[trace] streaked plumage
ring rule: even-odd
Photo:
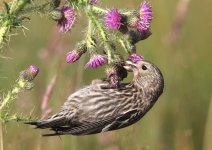
[[[135,64],[127,60],[125,68],[129,71],[133,71],[134,77],[132,83],[122,84],[119,88],[115,89],[108,88],[108,83],[102,82],[96,82],[81,89],[70,95],[58,113],[52,116],[47,119],[33,122],[26,122],[29,124],[36,125],[37,128],[41,128],[43,129],[47,128],[56,132],[51,134],[45,134],[48,135],[64,135],[68,134],[77,135],[84,135],[91,134],[108,131],[119,129],[130,125],[136,122],[142,118],[145,114],[154,104],[163,91],[164,83],[163,77],[160,71],[156,66],[149,62],[145,61],[140,61]]]

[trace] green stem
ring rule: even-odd
[[[122,39],[119,39],[119,42],[123,48],[124,48],[125,52],[129,53],[127,47],[125,43]]]
[[[124,37],[122,38],[120,37],[118,41],[124,49],[126,52],[126,53],[130,54],[132,52],[131,49],[132,44]]]
[[[96,27],[99,32],[104,43],[106,53],[107,53],[108,58],[108,62],[109,64],[112,63],[113,57],[113,56],[110,45],[108,41],[109,41],[106,33],[103,28],[99,22],[97,18],[94,14],[91,8],[88,13],[88,15],[92,22]]]
[[[92,36],[91,38],[92,34],[92,25],[91,20],[89,20],[88,27],[87,35],[86,40],[87,45],[88,49],[92,49],[93,45],[92,40]]]
[[[10,22],[8,19],[7,22],[6,20],[0,28],[0,46],[4,43],[5,37],[9,30]]]
[[[18,93],[23,89],[24,89],[24,88],[26,84],[26,83],[23,79],[19,79],[16,86],[14,86],[14,88],[10,91],[8,92],[6,96],[2,99],[2,102],[0,108],[0,113],[2,113],[2,111],[5,107],[6,106],[12,101],[15,96],[17,96]]]
[[[92,10],[96,13],[104,14],[107,13],[107,10],[101,8],[96,6],[92,6]]]
[[[10,11],[10,14],[16,15],[24,8],[26,4],[30,2],[30,0],[14,0],[12,3]]]
[[[10,100],[12,95],[11,96],[11,91],[9,91],[5,98],[1,101],[4,101],[1,103],[0,110],[0,114],[1,112],[5,106],[9,103]]]
[[[79,5],[82,5],[83,3],[83,1],[81,0],[77,0],[79,1]]]
[[[5,21],[4,22],[1,26],[0,29],[0,46],[3,45],[4,42],[7,34],[9,33],[7,32],[11,30],[10,29],[13,25],[14,20],[17,18],[19,12],[23,9],[26,4],[30,2],[30,0],[13,0],[11,5],[10,8],[9,14],[7,14],[8,16],[7,20]]]

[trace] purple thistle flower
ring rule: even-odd
[[[75,18],[75,13],[73,9],[71,7],[67,6],[63,6],[61,10],[61,11],[63,14],[63,16],[58,22],[59,31],[62,32],[66,32],[74,22]]]
[[[150,4],[147,2],[145,1],[141,3],[140,6],[140,18],[137,23],[136,27],[139,32],[142,32],[146,30],[149,30],[151,26],[150,25],[152,18],[152,12]]]
[[[105,16],[105,22],[106,26],[110,29],[119,29],[122,24],[121,21],[121,15],[118,11],[117,9],[112,9],[108,11]]]
[[[107,62],[107,56],[106,55],[94,54],[93,54],[90,59],[89,61],[85,66],[85,68],[91,67],[92,68],[96,68],[102,65],[106,62]]]
[[[98,0],[90,0],[89,4],[92,5],[94,5],[98,3],[100,1]]]
[[[144,57],[136,53],[134,53],[130,55],[128,59],[129,60],[135,63],[144,59]]]
[[[140,19],[142,19],[150,21],[152,20],[152,13],[151,6],[148,2],[144,1],[144,2],[140,4]]]
[[[137,30],[140,32],[146,31],[150,29],[151,26],[150,21],[144,19],[140,19],[140,21],[139,19],[136,25]]]
[[[79,51],[73,50],[69,52],[66,54],[66,62],[68,63],[72,63],[76,61],[80,58],[83,53],[82,53]]]

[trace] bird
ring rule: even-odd
[[[45,136],[76,135],[87,135],[110,131],[120,129],[131,125],[135,123],[141,119],[152,107],[158,99],[163,92],[164,86],[164,79],[162,74],[158,67],[152,63],[146,60],[142,60],[135,63],[131,61],[127,60],[123,67],[129,72],[133,72],[133,78],[131,82],[127,83],[121,83],[118,88],[107,88],[109,83],[101,82],[94,82],[77,91],[70,95],[64,103],[59,112],[51,116],[44,120],[30,121],[24,123],[28,124],[33,125],[37,128],[42,129],[48,129],[52,132],[42,135]]]

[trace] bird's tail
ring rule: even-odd
[[[42,137],[46,137],[57,136],[67,135],[67,134],[63,132],[58,132],[56,131],[52,133],[42,134]]]
[[[54,117],[54,118],[52,117],[48,119],[44,120],[32,121],[23,122],[26,124],[34,125],[36,129],[37,128],[44,129],[48,128],[52,128],[52,129],[56,127],[63,126],[65,123],[65,117],[63,116],[59,116],[61,117]]]

